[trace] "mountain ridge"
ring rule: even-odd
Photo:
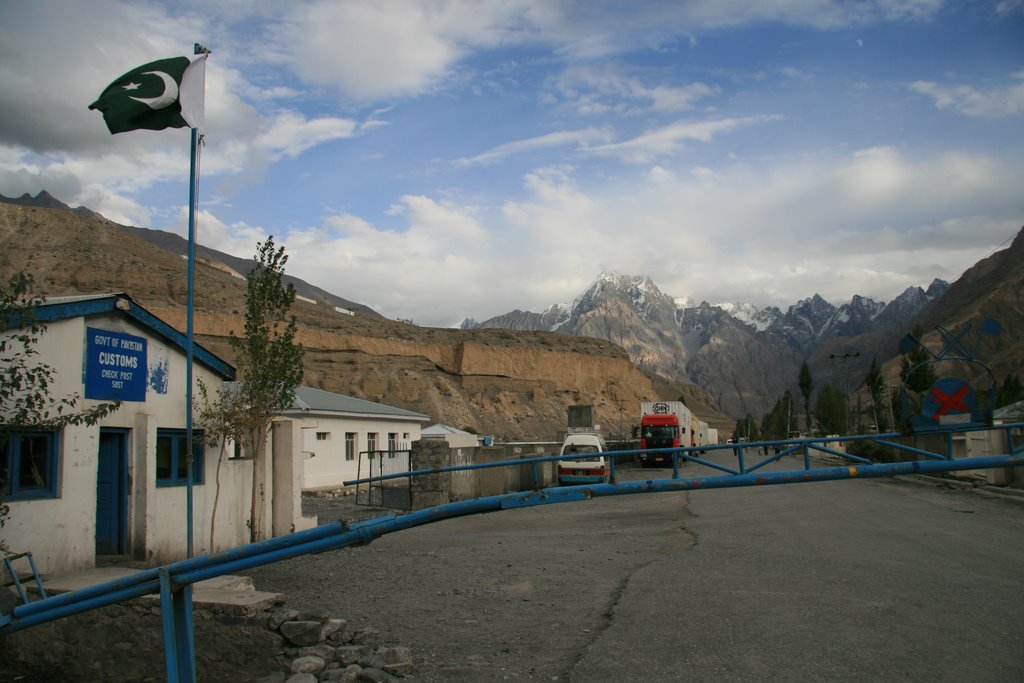
[[[916,323],[923,324],[933,345],[938,334],[929,329],[943,323],[953,326],[980,322],[979,316],[1007,316],[1004,339],[982,350],[994,354],[996,375],[1004,375],[1024,360],[1012,352],[1024,329],[1024,307],[1013,287],[1024,291],[1024,278],[1017,263],[1024,260],[1024,229],[1009,249],[992,254],[964,273],[953,285],[936,279],[926,287],[909,287],[888,303],[857,295],[837,307],[815,294],[783,309],[741,303],[692,305],[663,293],[649,276],[602,273],[569,304],[553,303],[540,313],[516,310],[482,321],[464,320],[461,331],[505,330],[530,334],[557,334],[543,339],[543,345],[563,336],[607,341],[621,347],[636,368],[652,378],[660,399],[677,398],[684,387],[694,385],[705,391],[707,411],[715,414],[720,406],[732,418],[763,415],[786,389],[795,392],[799,366],[806,361],[812,369],[817,388],[845,381],[835,357],[849,354],[849,377],[861,377],[874,358],[882,365],[888,382],[898,375],[898,340]],[[172,233],[117,225],[87,209],[72,209],[44,191],[34,198],[26,194],[14,201],[0,195],[0,202],[68,211],[84,219],[105,223],[144,239],[166,251],[184,253],[185,241]],[[377,320],[389,330],[392,322],[372,310],[294,278],[298,292],[311,299],[361,313],[353,324],[364,326],[361,334],[383,335],[370,320]],[[205,264],[237,275],[252,262],[198,246],[197,250]],[[434,335],[440,331],[425,327],[414,333],[404,327],[401,336]]]
[[[67,211],[84,218],[102,221],[126,231],[184,258],[188,252],[188,240],[169,231],[118,224],[82,206],[73,209],[43,189],[34,197],[27,193],[13,199],[0,194],[0,203]],[[293,285],[299,295],[334,306],[383,318],[380,314],[368,306],[345,299],[294,276],[285,274],[284,281]],[[197,260],[240,277],[245,275],[256,265],[253,259],[234,256],[196,243],[195,248]]]
[[[641,402],[661,398],[649,377],[641,374],[622,349],[604,340],[539,332],[429,328],[356,311],[351,315],[311,301],[297,300],[291,309],[299,324],[299,339],[305,349],[303,385],[385,403],[431,416],[437,422],[511,441],[558,441],[564,433],[569,405],[592,404],[607,436],[614,438],[617,425],[632,426]],[[62,209],[0,203],[0,277],[6,278],[18,272],[33,273],[37,295],[49,296],[127,291],[138,304],[180,330],[185,328],[186,262],[181,257],[102,218],[86,218]],[[194,323],[197,343],[233,364],[235,356],[227,335],[243,333],[246,281],[223,269],[200,261],[196,266]],[[732,421],[707,401],[698,406],[695,400],[694,411],[727,433]]]
[[[992,352],[997,376],[1013,371],[1013,353],[1000,353],[1024,332],[1013,287],[1022,280],[1019,272],[1005,265],[1024,249],[1020,234],[1008,250],[997,253],[968,270],[954,285],[936,278],[927,287],[911,286],[887,303],[857,295],[837,307],[816,294],[799,301],[783,311],[776,307],[758,308],[747,303],[679,305],[646,276],[603,273],[567,308],[558,304],[558,318],[518,310],[480,322],[466,322],[465,327],[490,328],[515,324],[516,329],[547,329],[564,334],[584,334],[613,341],[626,349],[637,366],[652,376],[676,384],[698,384],[732,418],[763,415],[785,390],[798,396],[797,378],[801,363],[807,362],[819,388],[825,384],[845,386],[851,377],[853,395],[873,359],[886,368],[886,381],[898,381],[898,340],[917,324],[925,326],[925,339],[934,345],[939,333],[929,330],[948,316],[954,298],[942,303],[950,291],[965,292],[959,298],[977,303],[973,322],[980,325],[979,312],[987,309],[989,317],[1008,317],[1002,347],[979,350]],[[976,368],[959,369],[967,376],[978,380]],[[846,355],[849,362],[835,363],[835,358]],[[972,324],[966,318],[956,324]]]

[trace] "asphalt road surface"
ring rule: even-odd
[[[1024,681],[1024,504],[990,499],[973,492],[924,487],[895,480],[850,481],[704,491],[690,495],[688,529],[699,540],[693,548],[660,558],[635,573],[618,599],[609,624],[570,671],[570,680],[721,681]]]
[[[1024,681],[1024,505],[972,493],[881,479],[625,496],[466,517],[390,534],[366,546],[278,563],[252,572],[259,589],[285,592],[289,608],[319,607],[347,619],[356,627],[375,626],[387,642],[412,648],[418,681],[544,680],[549,681]],[[307,501],[323,520],[350,516],[351,502]],[[670,470],[623,469],[621,479],[664,478]]]

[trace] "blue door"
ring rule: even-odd
[[[96,554],[121,554],[126,552],[127,502],[127,430],[101,429],[99,450],[96,501]]]

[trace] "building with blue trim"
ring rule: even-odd
[[[41,430],[22,432],[7,440],[0,452],[0,476],[10,515],[0,533],[12,552],[31,551],[41,572],[54,574],[89,568],[110,555],[154,565],[185,558],[187,549],[186,336],[158,318],[123,293],[51,298],[33,311],[32,318],[47,328],[35,346],[40,361],[53,367],[57,385],[49,388],[54,398],[78,394],[80,408],[119,399],[121,406],[94,426],[70,426],[58,432]],[[253,461],[229,456],[228,448],[206,446],[197,431],[193,451],[193,529],[196,555],[247,543]],[[273,430],[267,461],[260,480],[266,496],[261,527],[277,534],[315,526],[316,520],[301,515],[302,433],[294,420],[285,420]],[[214,388],[235,378],[235,368],[201,346],[194,344],[193,380]],[[0,330],[0,335],[14,335],[16,327]]]

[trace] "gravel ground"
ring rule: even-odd
[[[411,647],[416,668],[412,681],[565,680],[574,662],[607,626],[609,613],[629,578],[642,567],[665,554],[685,551],[694,542],[683,526],[688,516],[685,492],[653,495],[626,496],[477,515],[430,524],[384,536],[370,544],[281,562],[250,571],[258,589],[285,593],[287,608],[320,608],[349,621],[355,628],[376,627],[387,644]],[[354,505],[353,497],[337,499],[308,497],[303,498],[304,512],[318,514],[321,523],[338,519],[355,520],[394,512]],[[622,469],[620,479],[645,478],[639,469]]]

